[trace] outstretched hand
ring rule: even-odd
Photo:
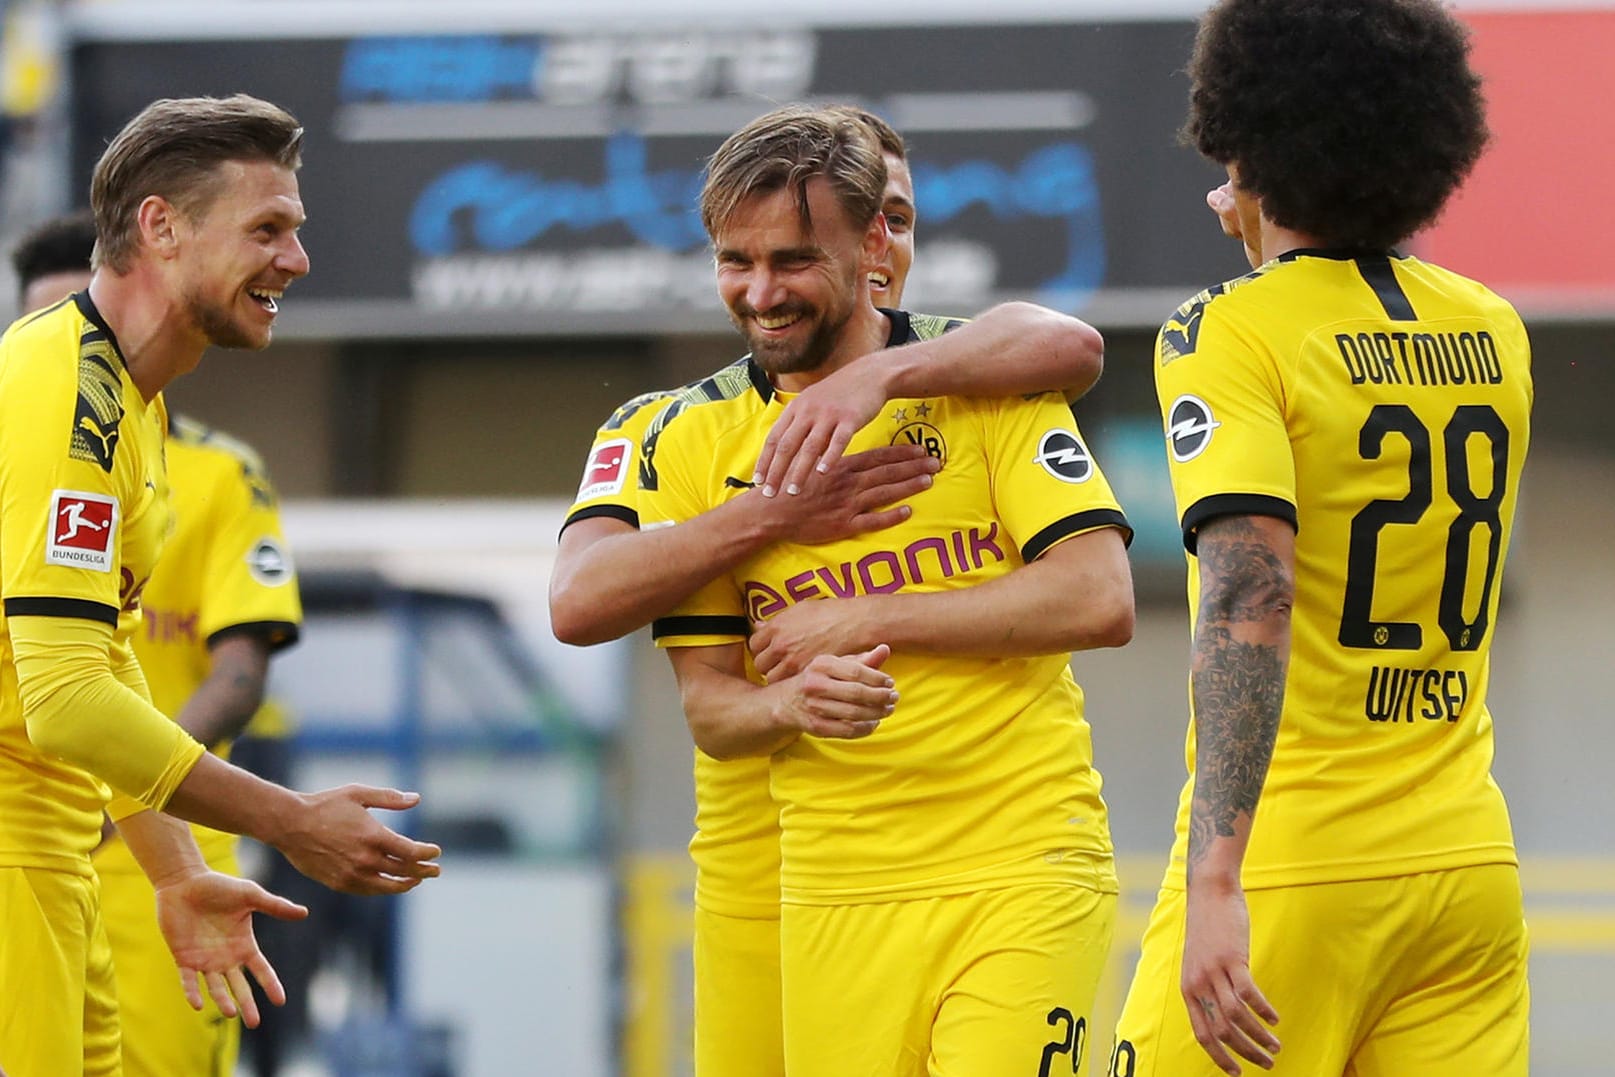
[[[881,413],[888,398],[877,357],[866,356],[843,367],[804,390],[789,402],[769,433],[757,461],[753,480],[769,498],[781,491],[788,495],[799,493],[812,471],[825,472],[840,458],[856,433]]]
[[[250,917],[255,911],[291,921],[308,916],[307,908],[268,892],[254,882],[206,870],[156,889],[157,923],[178,965],[186,997],[193,1009],[203,1009],[202,984],[225,1017],[240,1016],[248,1027],[257,1027],[261,1016],[247,980],[248,973],[260,984],[266,997],[275,1005],[283,1004],[287,996],[274,970],[257,945]]]
[[[1187,902],[1185,943],[1180,985],[1195,1038],[1220,1069],[1234,1077],[1242,1072],[1234,1054],[1264,1069],[1272,1069],[1281,1043],[1268,1026],[1278,1023],[1279,1015],[1253,981],[1249,963],[1249,915],[1243,890],[1235,884],[1221,887],[1191,885]]]
[[[337,891],[363,895],[404,893],[424,880],[440,874],[440,846],[411,840],[379,823],[367,809],[407,810],[419,803],[419,794],[352,784],[312,794],[301,794],[304,810],[275,844],[301,873]]]

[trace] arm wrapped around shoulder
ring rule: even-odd
[[[26,730],[33,745],[43,753],[78,766],[155,811],[161,810],[205,749],[114,673],[110,657],[112,628],[100,622],[60,617],[22,616],[7,619],[12,640]]]

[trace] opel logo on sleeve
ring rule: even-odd
[[[1094,470],[1092,459],[1087,449],[1075,434],[1062,428],[1046,431],[1040,441],[1035,461],[1056,478],[1069,483],[1081,483],[1090,478]]]
[[[1177,398],[1169,408],[1167,433],[1173,459],[1180,463],[1192,460],[1203,452],[1209,444],[1214,431],[1220,424],[1214,417],[1208,404],[1196,396],[1186,394]]]

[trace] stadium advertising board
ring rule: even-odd
[[[885,115],[910,140],[921,253],[908,293],[911,306],[971,312],[1003,296],[1027,297],[1106,321],[1153,325],[1196,288],[1239,271],[1243,263],[1204,210],[1203,192],[1221,177],[1175,141],[1187,94],[1182,69],[1193,25],[1184,17],[1008,25],[758,26],[672,25],[518,32],[355,34],[296,38],[125,39],[85,33],[73,47],[73,178],[82,187],[100,147],[129,115],[154,97],[249,91],[290,108],[308,127],[302,183],[313,272],[286,311],[282,328],[293,335],[363,336],[670,331],[721,327],[708,250],[694,207],[703,162],[726,134],[779,101],[854,101]]]

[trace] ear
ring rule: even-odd
[[[178,209],[159,195],[150,195],[143,200],[137,209],[136,220],[141,245],[152,252],[159,259],[167,260],[176,257],[184,224]]]
[[[872,270],[884,260],[891,241],[889,226],[884,212],[877,212],[864,234],[861,248],[862,266],[865,271]]]

